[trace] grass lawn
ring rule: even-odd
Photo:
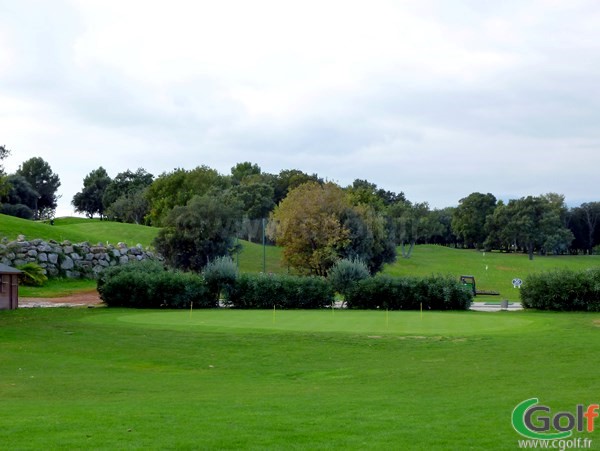
[[[125,242],[130,246],[134,246],[139,243],[148,248],[158,233],[159,229],[140,225],[94,220],[83,218],[57,218],[52,226],[45,222],[31,221],[0,214],[0,237],[5,237],[12,240],[22,233],[28,239],[34,239],[38,238],[46,240],[52,239],[60,242],[67,240],[76,243],[87,241],[93,244],[100,242],[104,243],[108,242],[115,245],[119,242]]]
[[[25,298],[31,297],[38,298],[50,298],[70,296],[74,294],[96,290],[97,284],[96,280],[84,279],[51,278],[43,286],[39,287],[19,286],[19,296]]]
[[[245,273],[252,273],[263,272],[263,245],[241,240],[242,250],[239,255],[239,271]],[[265,265],[266,273],[286,273],[288,268],[284,266],[282,260],[282,248],[274,246],[266,246],[264,250],[265,254]],[[234,257],[235,261],[238,257]]]
[[[600,349],[600,314],[424,312],[422,320],[419,312],[337,311],[261,311],[212,310],[166,311],[111,309],[63,309],[0,310],[0,398],[2,402],[0,421],[0,442],[5,449],[393,449],[419,450],[518,449],[518,435],[510,425],[512,408],[525,399],[537,397],[554,411],[575,412],[576,404],[599,403],[600,383],[592,366]],[[600,433],[575,433],[600,443]]]
[[[488,302],[499,301],[504,298],[515,302],[520,300],[518,289],[513,288],[512,281],[515,278],[525,279],[527,275],[533,272],[548,271],[558,268],[570,268],[574,270],[579,270],[600,266],[600,255],[588,256],[535,256],[531,262],[525,254],[508,254],[496,252],[483,252],[472,250],[454,249],[441,246],[429,245],[416,246],[411,259],[403,259],[400,254],[396,263],[386,266],[384,273],[396,276],[409,275],[424,276],[434,274],[450,274],[458,278],[462,275],[472,275],[476,277],[477,289],[499,291],[501,296],[479,296],[474,300]]]

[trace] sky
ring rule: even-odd
[[[226,175],[236,163],[248,161],[258,164],[264,172],[278,173],[281,169],[299,169],[346,186],[359,177],[436,209],[454,205],[472,192],[491,193],[501,200],[551,192],[563,193],[569,206],[600,199],[600,3],[595,0],[507,0],[502,2],[431,0],[352,0],[154,1],[108,0],[62,1],[0,0],[0,142],[13,152],[3,163],[9,174],[30,157],[42,157],[60,177],[58,216],[73,215],[72,199],[88,173],[102,165],[112,178],[124,170],[142,167],[156,176],[174,169],[206,165]]]

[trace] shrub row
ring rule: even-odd
[[[195,308],[212,308],[218,306],[220,294],[225,304],[233,308],[252,309],[278,308],[289,309],[313,309],[331,306],[335,299],[333,284],[326,279],[319,277],[304,277],[287,275],[245,274],[239,276],[233,271],[231,262],[217,261],[201,275],[166,270],[159,262],[146,261],[109,268],[98,278],[98,290],[106,305],[145,308],[189,308],[192,302]],[[393,278],[386,275],[354,281],[346,292],[346,301],[349,308],[375,309],[382,308],[396,310],[419,309],[421,305],[426,309],[445,310],[468,309],[472,300],[472,293],[451,276],[434,276],[421,279],[412,277]]]
[[[165,270],[161,263],[148,261],[107,268],[100,276],[98,280],[98,291],[103,301],[110,306],[115,306],[145,308],[157,308],[161,307],[174,308],[189,308],[192,302],[194,307],[203,308],[217,307],[217,301],[216,297],[210,294],[208,289],[202,278],[193,274]]]
[[[384,275],[374,277],[359,281],[347,295],[346,300],[348,308],[367,309],[414,310],[422,308],[436,310],[465,310],[470,307],[472,300],[472,292],[450,276],[432,276],[424,278],[408,277],[397,278]]]
[[[312,309],[330,306],[334,301],[334,292],[331,286],[324,278],[316,277],[304,277],[285,275],[243,274],[238,278],[227,299],[227,303],[234,308],[257,309],[278,307],[292,309]]]
[[[520,292],[522,304],[525,308],[533,308],[543,310],[566,311],[600,311],[600,268],[583,271],[574,271],[566,269],[530,274],[525,280]]]

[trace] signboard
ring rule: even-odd
[[[520,278],[515,278],[512,280],[513,288],[520,288],[523,282],[522,281]]]

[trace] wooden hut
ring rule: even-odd
[[[0,309],[14,309],[18,308],[18,278],[21,271],[6,265],[0,263]]]

